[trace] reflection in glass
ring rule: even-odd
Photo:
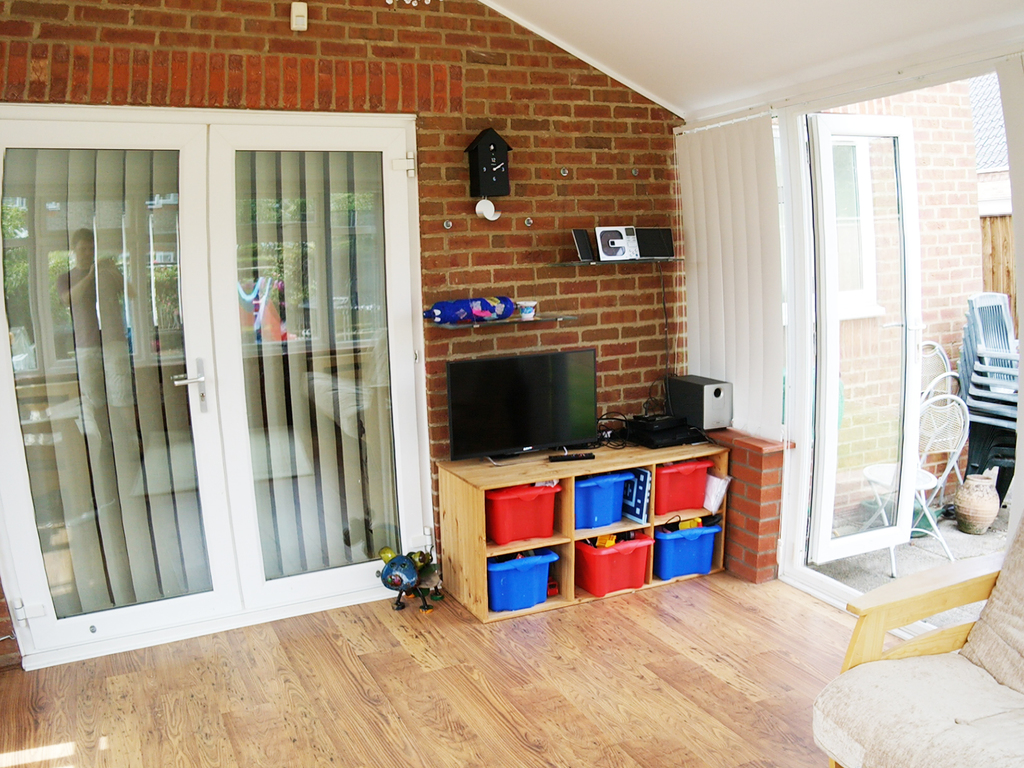
[[[59,618],[212,589],[202,523],[186,391],[173,386],[172,377],[185,373],[178,273],[177,152],[159,151],[9,149],[5,155],[2,209],[4,299],[10,331],[16,392],[38,532],[49,588]]]
[[[240,152],[236,154],[238,298],[242,322],[243,360],[251,451],[264,569],[269,579],[371,560],[382,545],[398,548],[394,454],[391,423],[384,262],[382,161],[378,153],[314,152]]]

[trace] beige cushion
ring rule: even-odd
[[[996,680],[1024,695],[1024,525],[1021,525],[1015,538],[1008,548],[1005,560],[994,589],[962,651],[963,656],[987,670]]]
[[[814,736],[819,747],[844,768],[1024,768],[1024,695],[1000,684],[982,668],[956,654],[865,663],[839,676],[822,691],[813,706]]]

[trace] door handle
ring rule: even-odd
[[[199,398],[199,406],[201,412],[207,412],[206,387],[206,381],[203,360],[197,357],[194,370],[196,374],[192,377],[188,377],[187,373],[172,377],[172,380],[175,387],[191,385],[196,385]]]
[[[895,322],[891,323],[886,323],[881,325],[881,328],[887,328],[902,327],[906,324],[903,322]],[[923,325],[918,324],[915,324],[907,326],[908,330],[913,331],[923,331],[927,328]]]

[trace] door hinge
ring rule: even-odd
[[[11,615],[17,625],[23,627],[27,627],[29,619],[45,617],[46,613],[45,606],[41,605],[31,605],[27,606],[19,599],[14,601],[11,607]]]
[[[392,160],[392,169],[396,171],[406,171],[409,178],[415,177],[416,168],[414,152],[408,151],[405,158],[397,158]]]

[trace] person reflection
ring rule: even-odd
[[[117,467],[128,455],[135,431],[135,419],[131,356],[125,322],[125,300],[133,295],[130,289],[126,297],[124,276],[111,257],[96,258],[93,231],[79,228],[71,237],[73,266],[56,280],[58,292],[71,314],[83,422],[82,427],[87,442],[88,468],[104,549],[113,548],[110,554],[125,553],[125,542]],[[134,600],[130,580],[115,573],[111,577],[112,596],[116,605]]]
[[[124,277],[112,258],[96,258],[93,231],[79,228],[73,235],[71,241],[74,264],[68,272],[59,276],[57,287],[63,301],[70,308],[82,399],[96,418],[105,404],[117,409],[133,406],[131,366],[124,316]]]

